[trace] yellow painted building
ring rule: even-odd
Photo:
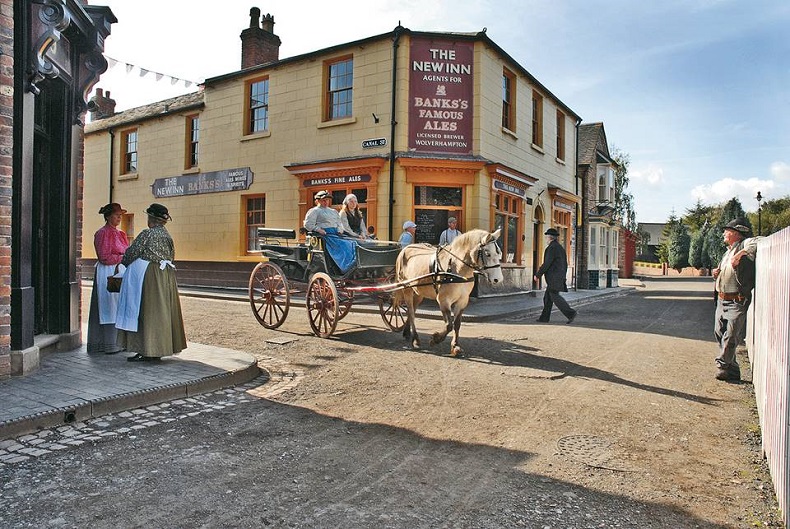
[[[146,227],[144,210],[152,201],[166,204],[174,220],[167,226],[174,239],[180,284],[242,286],[257,257],[257,227],[298,229],[318,190],[329,189],[337,207],[348,192],[355,193],[379,239],[398,239],[404,220],[418,223],[417,241],[436,243],[449,215],[459,217],[459,230],[503,228],[506,283],[511,289],[528,289],[543,252],[545,228],[557,227],[569,256],[573,255],[580,191],[577,187],[576,138],[580,118],[489,38],[485,31],[472,34],[419,32],[403,29],[285,59],[278,59],[279,38],[273,32],[274,18],[252,9],[250,27],[242,32],[242,70],[207,79],[199,92],[115,114],[110,94],[97,91],[92,122],[85,127],[84,230],[90,234],[101,226],[104,218],[94,212],[111,200],[129,210],[121,226],[132,236]],[[85,271],[96,256],[88,243],[83,252]]]

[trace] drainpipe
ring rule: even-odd
[[[110,137],[109,158],[109,202],[112,203],[113,201],[113,191],[114,187],[113,180],[113,168],[114,146],[114,139],[115,137],[113,129],[109,129],[108,132]]]
[[[581,198],[582,196],[581,210],[577,221],[580,226],[577,230],[577,235],[578,247],[574,253],[574,257],[576,261],[574,269],[574,288],[578,290],[579,270],[580,263],[584,260],[582,254],[584,251],[585,232],[584,213],[587,207],[586,187],[582,177]],[[579,127],[582,119],[577,119],[575,127],[576,133],[575,144],[576,142],[575,157],[576,185],[576,194],[579,195],[580,176],[579,173]]]
[[[394,240],[393,226],[394,220],[394,186],[395,164],[395,132],[397,123],[396,118],[396,99],[397,95],[396,91],[397,83],[397,55],[399,44],[399,39],[404,29],[400,24],[394,29],[393,40],[393,52],[391,98],[391,120],[390,143],[389,168],[389,186],[388,209],[388,240]]]

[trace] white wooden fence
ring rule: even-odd
[[[757,255],[757,279],[749,317],[748,348],[762,436],[762,447],[769,467],[778,501],[786,527],[790,527],[790,482],[789,471],[790,447],[788,443],[790,383],[790,227],[760,240]]]

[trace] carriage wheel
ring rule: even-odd
[[[337,290],[331,278],[326,274],[322,272],[317,272],[311,279],[309,284],[307,293],[306,306],[311,327],[316,335],[322,338],[329,338],[333,333],[339,319],[338,295]]]
[[[249,282],[249,299],[254,316],[261,325],[270,329],[274,329],[280,326],[285,320],[289,310],[290,300],[290,294],[287,280],[281,268],[272,262],[261,262],[252,271]]]
[[[344,290],[339,293],[338,321],[342,320],[350,311],[352,307],[354,300],[354,291]]]
[[[387,294],[379,298],[379,308],[381,316],[386,325],[393,331],[398,332],[402,331],[406,325],[408,314],[405,303],[396,304],[394,295]]]

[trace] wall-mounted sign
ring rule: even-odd
[[[510,194],[515,195],[525,200],[527,193],[525,189],[521,189],[517,187],[497,179],[493,179],[492,181],[494,189],[503,192]]]
[[[386,138],[377,138],[375,139],[370,139],[362,141],[362,148],[369,148],[385,146],[388,144]]]
[[[186,175],[156,179],[151,186],[153,195],[158,198],[231,191],[244,190],[248,189],[253,181],[253,173],[249,167],[245,167],[191,175]]]
[[[323,186],[321,187],[336,185],[342,185],[366,182],[371,181],[371,176],[368,174],[364,174],[360,175],[355,175],[313,178],[304,180],[304,187],[307,188]]]
[[[441,40],[412,37],[410,50],[409,87],[409,147],[411,151],[426,152],[467,154],[472,152],[473,120],[472,110],[474,83],[473,71],[474,43],[465,41]]]
[[[559,200],[554,200],[553,205],[555,208],[562,209],[569,211],[573,211],[574,209],[574,205],[569,203],[564,202]]]

